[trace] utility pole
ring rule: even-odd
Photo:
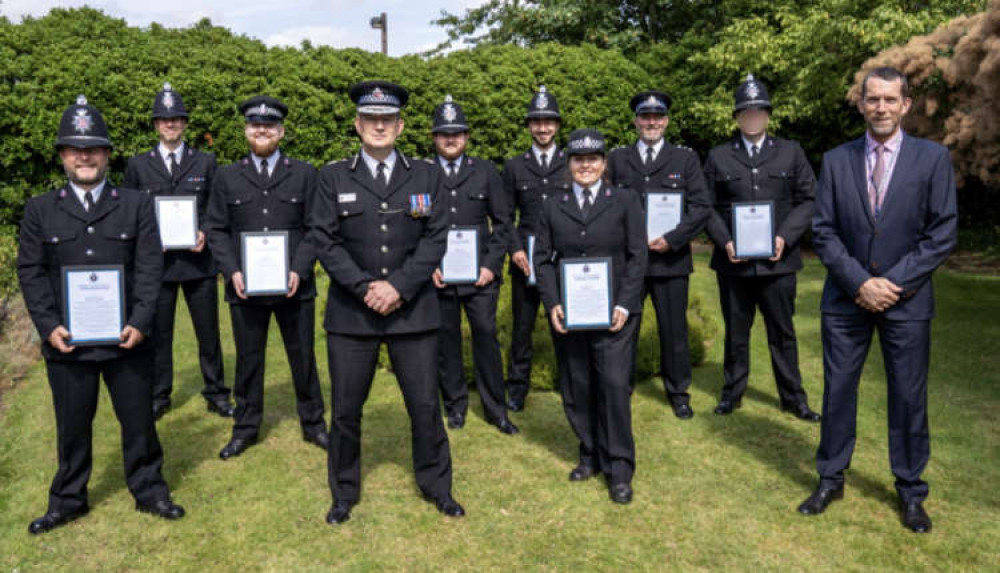
[[[381,30],[381,50],[383,55],[388,56],[388,48],[387,13],[383,12],[378,16],[371,18],[370,22],[371,28]]]

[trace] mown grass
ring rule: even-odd
[[[705,364],[695,369],[692,421],[678,421],[667,408],[659,379],[641,382],[632,401],[638,456],[634,503],[624,507],[612,504],[599,480],[574,485],[565,478],[575,462],[576,445],[556,394],[533,392],[526,411],[512,416],[523,432],[517,437],[502,436],[483,421],[475,398],[467,428],[450,432],[454,464],[454,493],[469,512],[463,520],[446,519],[420,498],[411,476],[408,420],[393,376],[380,373],[366,408],[364,422],[364,496],[349,524],[335,529],[322,521],[330,502],[324,453],[301,441],[290,379],[275,327],[270,345],[263,442],[235,461],[221,462],[215,455],[229,437],[230,423],[204,412],[192,332],[186,320],[180,320],[175,407],[158,425],[166,454],[165,472],[175,497],[190,512],[184,520],[171,524],[136,512],[123,482],[117,427],[105,392],[95,424],[95,460],[90,493],[92,514],[71,525],[37,538],[25,532],[28,522],[45,511],[48,484],[55,469],[55,428],[49,392],[41,365],[6,395],[0,426],[0,571],[141,571],[500,570],[575,571],[598,570],[810,570],[995,570],[1000,546],[998,415],[1000,287],[999,278],[942,272],[937,276],[938,316],[934,323],[930,383],[932,458],[926,476],[932,487],[927,507],[936,523],[932,534],[919,537],[900,526],[888,462],[884,379],[879,349],[874,346],[861,388],[857,449],[845,499],[819,518],[802,518],[794,509],[816,483],[813,460],[819,429],[779,412],[762,323],[754,326],[751,385],[741,410],[726,418],[711,414],[721,385],[721,339],[709,349]],[[821,404],[822,376],[818,302],[824,270],[812,259],[800,277],[797,321],[803,377],[814,408]],[[713,318],[720,323],[714,275],[700,255],[691,290],[702,293]],[[227,376],[231,379],[234,361],[227,312],[223,313]],[[323,338],[316,338],[325,394],[329,396]]]

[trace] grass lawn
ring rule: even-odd
[[[532,393],[526,411],[511,415],[523,433],[508,438],[485,424],[475,396],[467,428],[450,432],[454,466],[454,494],[469,512],[464,520],[445,519],[419,497],[411,474],[408,420],[393,376],[380,373],[366,407],[364,427],[364,495],[349,524],[334,529],[322,520],[330,504],[324,453],[301,440],[289,374],[276,328],[272,328],[262,442],[238,459],[222,463],[216,454],[229,438],[230,423],[204,411],[192,331],[185,311],[180,312],[174,408],[158,425],[165,452],[165,473],[176,501],[188,509],[188,517],[173,524],[136,512],[124,484],[117,426],[105,391],[95,423],[94,471],[90,484],[91,515],[38,538],[27,533],[27,523],[45,511],[48,485],[56,468],[54,414],[42,364],[5,396],[0,422],[0,571],[160,571],[479,570],[962,570],[996,570],[1000,557],[1000,398],[1000,278],[942,272],[936,276],[938,318],[934,321],[930,381],[930,411],[933,455],[925,476],[932,486],[927,506],[936,526],[930,535],[916,535],[901,527],[888,459],[885,385],[879,348],[873,347],[861,389],[857,447],[844,498],[820,517],[805,518],[794,511],[815,485],[814,455],[820,428],[780,413],[761,320],[754,327],[751,384],[740,411],[726,418],[711,414],[722,383],[722,332],[695,373],[692,391],[693,421],[680,421],[671,414],[658,379],[641,382],[632,401],[638,460],[634,503],[624,507],[611,503],[601,479],[574,485],[567,480],[577,449],[556,393]],[[797,323],[803,377],[814,409],[822,404],[822,371],[818,306],[824,271],[814,259],[800,275]],[[714,319],[720,323],[714,274],[700,255],[691,287],[705,296]],[[222,310],[228,381],[234,370],[227,308]],[[317,337],[317,353],[326,399],[330,400],[324,339]]]

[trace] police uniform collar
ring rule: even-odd
[[[168,156],[171,152],[162,142],[157,145],[156,151],[164,161],[168,161]],[[181,142],[180,144],[173,152],[178,162],[179,163],[187,150],[185,142]]]
[[[659,157],[659,155],[665,146],[665,138],[661,138],[658,142],[650,146],[650,145],[640,138],[637,142],[636,146],[641,158],[645,161],[646,149],[650,147],[653,149],[654,159]]]
[[[93,188],[89,190],[92,196],[94,203],[96,204],[100,198],[105,188],[108,187],[106,178]],[[85,205],[85,195],[88,191],[81,188],[71,181],[67,184],[79,200],[81,205]]]
[[[448,170],[448,162],[455,162],[455,169],[460,169],[465,161],[467,155],[463,154],[456,158],[451,160],[445,158],[439,154],[437,155],[438,161],[442,168]]]
[[[266,158],[268,165],[269,173],[273,173],[281,157],[281,152],[279,147],[269,156],[265,158],[257,155],[251,151],[250,156],[257,171],[259,172],[261,163]]]

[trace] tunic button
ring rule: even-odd
[[[268,232],[269,230],[269,228],[265,226],[264,228],[263,226],[263,232]]]
[[[587,231],[583,230],[581,231],[580,232],[580,236],[585,237],[587,233],[585,232]]]
[[[349,215],[349,212],[345,210],[346,211],[342,211],[342,216],[344,216],[345,217]]]
[[[121,240],[122,238],[123,240],[128,238],[128,235],[125,233],[121,233],[120,236]]]
[[[548,184],[548,180],[547,178],[543,178],[542,181],[543,184]]]
[[[51,239],[51,242],[56,243],[60,242],[59,241],[58,237],[53,236]]]
[[[388,209],[388,205],[386,202],[382,202],[380,206],[382,210]]]
[[[543,201],[547,199],[547,194],[542,194],[542,197]]]
[[[266,190],[264,190],[263,193],[264,196],[268,196],[268,191]]]
[[[450,196],[455,196],[457,195],[457,191],[453,190],[452,190],[450,194],[452,195]]]
[[[672,186],[672,188],[677,188],[677,184],[675,183],[673,183]]]
[[[758,169],[757,168],[753,168],[752,171],[753,174],[757,174],[758,173]]]
[[[383,232],[387,232],[388,230],[388,229],[387,225],[383,224],[380,227],[381,231]]]
[[[450,210],[453,213],[457,212],[457,209],[455,207],[451,207]]]
[[[235,199],[235,204],[238,205],[240,205],[241,202],[238,198],[236,201]]]
[[[89,256],[93,256],[94,254],[93,250],[91,249],[87,249],[86,251],[86,255]]]
[[[268,209],[267,208],[263,208],[265,209],[262,209],[262,213],[265,215],[269,214],[268,213]]]
[[[90,226],[88,226],[86,231],[87,231],[88,234],[94,234],[95,232],[95,231],[94,227]]]
[[[457,225],[455,224],[451,224],[450,227],[452,229],[456,229],[457,227]]]
[[[384,276],[388,275],[388,269],[386,268],[382,268],[381,270],[381,274]]]
[[[759,186],[758,185],[754,185],[753,189],[755,190],[759,190]]]
[[[383,253],[387,253],[389,249],[388,248],[386,245],[382,245],[381,248],[381,252]]]
[[[650,181],[650,177],[649,176],[645,176],[644,179],[645,182],[649,182]]]

